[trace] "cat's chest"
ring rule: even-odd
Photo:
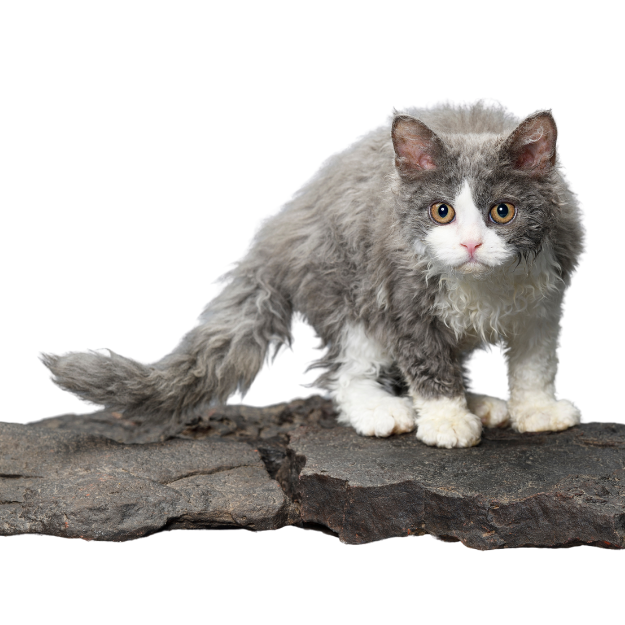
[[[557,288],[557,277],[550,271],[536,270],[526,273],[495,275],[486,279],[474,280],[451,276],[442,280],[434,302],[433,311],[455,334],[460,341],[468,346],[472,343],[481,342],[496,343],[517,333],[528,317],[535,314],[549,293]]]

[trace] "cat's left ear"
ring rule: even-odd
[[[557,128],[553,117],[550,111],[542,111],[529,116],[517,127],[503,144],[502,149],[506,159],[510,161],[514,169],[526,172],[535,177],[545,176],[555,166],[556,158],[556,150]]]
[[[419,120],[407,115],[398,115],[393,119],[392,132],[392,139],[395,152],[395,163],[400,175],[411,178],[420,174],[420,173],[437,169],[443,156],[444,148],[440,139],[432,130]]]

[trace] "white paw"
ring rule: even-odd
[[[425,417],[418,420],[417,438],[428,445],[447,448],[476,446],[480,441],[482,426],[479,417],[470,413],[453,416],[430,418]]]
[[[479,418],[468,410],[464,396],[459,398],[442,398],[431,400],[425,400],[415,399],[419,414],[417,420],[418,429],[417,434],[418,439],[428,445],[447,448],[462,447],[470,447],[478,444],[481,438],[482,424]]]
[[[359,434],[367,436],[387,437],[393,434],[399,434],[412,431],[415,427],[415,412],[408,398],[386,395],[375,397],[371,397],[365,402],[351,402],[347,405],[340,405],[341,411],[339,422],[352,425]]]
[[[483,425],[488,428],[505,427],[509,426],[509,419],[508,406],[506,401],[490,396],[467,393],[466,395],[468,407],[471,412],[479,417]]]
[[[543,401],[512,405],[510,409],[512,425],[517,431],[522,432],[561,431],[580,423],[580,410],[567,400],[541,400]]]

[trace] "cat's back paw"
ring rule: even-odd
[[[562,431],[580,423],[581,415],[579,409],[568,400],[553,401],[534,404],[525,404],[511,408],[511,419],[513,428],[520,432]]]
[[[509,426],[510,422],[507,402],[498,398],[480,394],[467,393],[466,396],[469,409],[472,413],[479,417],[484,427],[493,428]]]

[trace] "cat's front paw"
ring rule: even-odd
[[[520,432],[560,431],[579,424],[581,416],[579,409],[567,400],[558,400],[546,400],[510,405],[512,427]]]
[[[428,445],[446,448],[469,447],[477,445],[481,439],[482,424],[480,418],[468,411],[465,401],[441,398],[436,400],[422,401],[417,403],[419,414],[417,421],[417,439]]]
[[[352,425],[359,434],[367,436],[387,437],[393,434],[399,434],[412,431],[415,427],[415,413],[410,401],[404,397],[396,397],[389,395],[384,397],[363,397],[363,402],[352,402],[348,405],[342,405],[339,422]]]
[[[466,397],[469,410],[474,414],[479,417],[483,425],[488,428],[507,427],[509,424],[509,415],[507,402],[503,400],[490,396],[467,393]]]

